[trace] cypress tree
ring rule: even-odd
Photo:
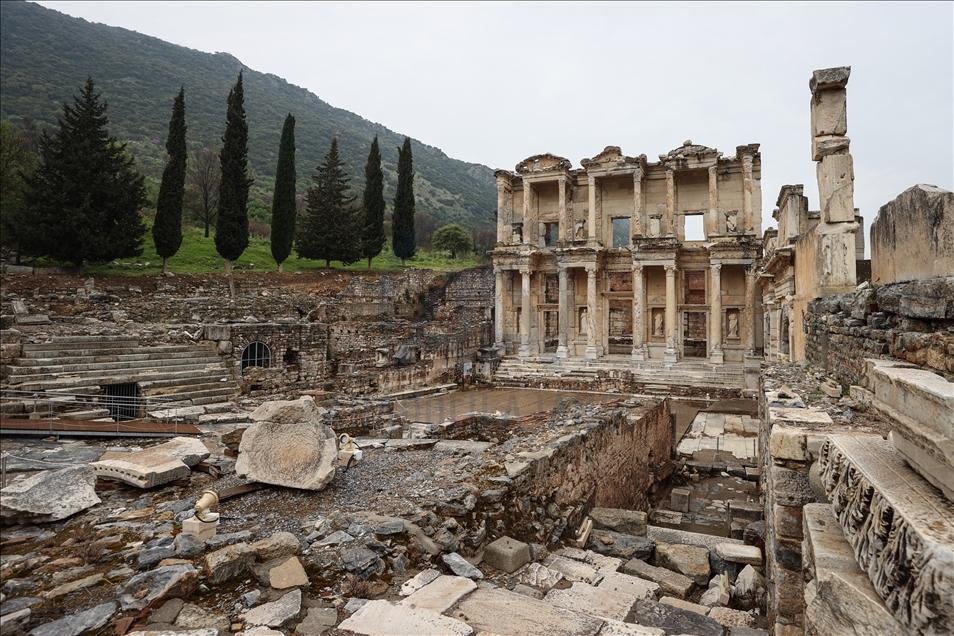
[[[162,176],[157,202],[156,215],[152,231],[154,243],[158,255],[163,258],[162,273],[166,274],[168,258],[176,254],[182,243],[181,221],[183,205],[187,158],[185,113],[184,106],[184,88],[181,86],[179,95],[175,98],[166,146],[168,157]]]
[[[387,239],[384,229],[385,202],[384,197],[384,177],[377,135],[375,136],[371,146],[365,170],[365,189],[363,195],[364,224],[362,238],[362,256],[368,259],[368,269],[372,268],[372,258],[380,254]]]
[[[283,272],[283,264],[291,252],[295,233],[296,217],[296,187],[295,142],[294,132],[295,118],[289,113],[285,119],[280,143],[273,201],[271,233],[271,253],[278,265],[278,271]]]
[[[324,260],[328,269],[332,260],[337,260],[345,264],[354,263],[361,258],[360,209],[355,206],[355,197],[348,195],[348,178],[344,172],[344,163],[339,156],[337,141],[335,137],[328,153],[313,177],[314,185],[308,189],[306,212],[296,237],[295,247],[299,257],[317,260]]]
[[[406,259],[415,256],[416,243],[414,222],[415,208],[415,202],[413,188],[413,170],[410,138],[406,136],[403,146],[399,151],[398,170],[398,183],[394,202],[392,243],[394,254],[401,259],[403,267],[406,263]]]
[[[44,132],[40,139],[40,162],[38,168],[25,178],[26,215],[24,219],[23,248],[26,253],[73,263],[81,273],[85,261],[102,262],[141,255],[146,229],[138,210],[146,204],[144,177],[135,169],[134,160],[125,150],[125,145],[108,136],[107,103],[101,101],[91,77],[71,105],[63,104],[63,117],[58,119],[59,132],[51,137]]]
[[[244,106],[243,74],[240,72],[236,83],[230,91],[228,98],[226,129],[222,139],[223,146],[220,152],[221,179],[219,186],[218,209],[216,224],[215,246],[218,252],[226,261],[226,273],[231,274],[232,262],[240,257],[249,244],[249,226],[247,213],[248,193],[252,181],[247,173],[248,153],[248,128]]]

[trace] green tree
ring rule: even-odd
[[[247,209],[249,189],[252,182],[248,174],[248,128],[244,103],[243,73],[240,71],[237,82],[230,91],[228,98],[226,129],[222,139],[223,144],[219,159],[221,174],[219,189],[215,241],[217,251],[226,261],[226,274],[231,274],[233,261],[239,258],[249,244],[249,229]]]
[[[157,200],[156,215],[152,231],[154,243],[158,255],[162,257],[162,273],[166,274],[168,258],[175,255],[182,243],[182,214],[185,186],[187,158],[184,95],[184,87],[181,87],[178,96],[174,99],[173,111],[169,126],[169,134],[166,144],[168,158],[163,171]]]
[[[348,178],[343,169],[344,163],[339,156],[337,140],[335,137],[323,163],[318,166],[316,174],[312,177],[314,184],[307,192],[307,208],[296,238],[295,246],[299,257],[317,260],[325,260],[326,268],[330,267],[330,261],[336,260],[346,264],[357,262],[361,257],[360,231],[361,211],[355,204],[355,197],[348,194]]]
[[[402,266],[406,265],[406,259],[414,256],[416,247],[414,218],[415,212],[415,201],[413,189],[413,181],[414,177],[410,138],[405,136],[403,147],[399,149],[398,172],[398,180],[394,203],[392,244],[394,254],[402,260]]]
[[[221,180],[221,173],[219,165],[219,150],[213,147],[207,146],[194,149],[188,165],[187,175],[193,217],[204,226],[204,238],[209,238],[211,225],[216,222],[217,216],[219,187]]]
[[[387,239],[384,229],[385,202],[384,197],[384,176],[382,168],[382,163],[377,136],[374,136],[365,169],[365,187],[363,198],[364,223],[362,238],[362,256],[368,259],[368,269],[372,268],[372,259],[381,253]]]
[[[432,239],[433,246],[438,250],[449,251],[451,254],[451,258],[457,258],[457,254],[469,252],[473,247],[473,241],[471,236],[466,229],[457,224],[449,224],[439,229],[433,234]]]
[[[283,264],[290,254],[294,240],[297,210],[296,199],[295,136],[294,134],[295,118],[289,113],[285,120],[280,142],[272,210],[271,239],[271,253],[278,265],[278,271],[283,273]]]
[[[36,153],[30,138],[23,128],[14,128],[8,121],[0,121],[0,239],[4,245],[16,249],[16,261],[19,265],[20,253],[20,236],[24,223],[25,204],[24,191],[24,177],[32,172],[36,163]]]
[[[138,211],[146,202],[144,178],[135,168],[133,159],[125,150],[125,145],[108,136],[107,103],[101,102],[92,78],[89,78],[72,105],[64,104],[57,135],[51,136],[44,133],[40,139],[40,164],[26,180],[27,218],[23,246],[26,252],[74,264],[81,274],[84,262],[103,262],[142,254],[146,226]]]

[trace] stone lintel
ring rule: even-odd
[[[819,91],[845,88],[848,82],[851,70],[851,66],[843,66],[824,69],[815,70],[812,77],[809,82],[809,88],[814,93]]]
[[[846,539],[851,544],[858,562],[891,613],[910,632],[921,634],[951,633],[954,629],[954,505],[907,466],[902,456],[891,443],[878,436],[830,435],[822,448],[819,460],[824,487]]]

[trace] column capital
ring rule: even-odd
[[[642,274],[644,266],[641,262],[635,262],[637,263],[633,263],[632,268],[633,273],[638,274]]]
[[[594,264],[586,264],[584,267],[589,277],[590,276],[595,276],[596,270],[596,265]]]
[[[519,268],[519,272],[524,276],[529,276],[531,272],[531,268],[528,266],[522,266]]]
[[[665,264],[664,266],[666,274],[667,277],[674,276],[676,271],[676,265],[674,264]]]
[[[712,268],[713,273],[718,274],[721,272],[722,264],[721,262],[714,262],[710,263],[710,265],[711,270]]]
[[[591,186],[595,185],[596,179],[595,175],[588,174],[587,177],[587,181],[589,186]]]

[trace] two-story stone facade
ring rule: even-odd
[[[739,146],[733,156],[688,141],[653,162],[624,155],[618,147],[609,147],[574,170],[566,158],[549,154],[535,155],[518,164],[514,172],[498,169],[498,234],[493,256],[496,278],[495,345],[506,355],[597,359],[625,355],[636,361],[674,363],[683,358],[718,364],[741,364],[747,355],[752,359],[761,351],[761,294],[756,292],[756,265],[761,253],[761,216],[760,157],[758,144]],[[686,240],[687,224],[701,229],[704,239]]]

